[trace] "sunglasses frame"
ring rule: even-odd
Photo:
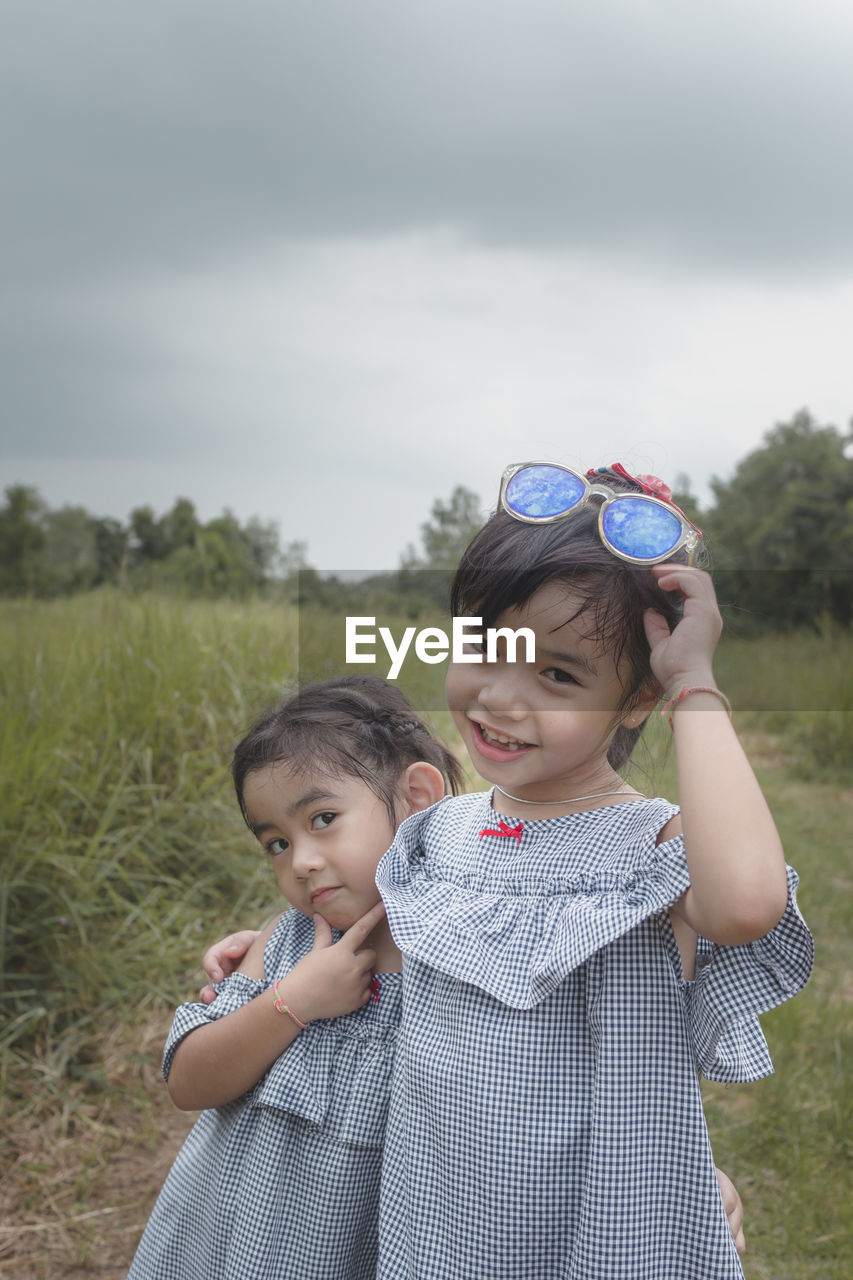
[[[558,522],[585,508],[592,497],[602,497],[603,501],[598,514],[598,532],[604,546],[614,555],[626,562],[641,567],[648,567],[666,561],[684,547],[688,553],[688,565],[692,565],[702,536],[700,532],[676,505],[642,492],[616,489],[602,482],[591,483],[589,479],[573,468],[558,463],[546,461],[529,461],[507,466],[502,475],[499,499],[500,506],[513,518],[521,522],[538,525]],[[668,513],[676,515],[681,525],[681,533],[677,542],[663,554],[654,557],[644,558],[632,556],[615,548],[604,532],[604,514],[612,505],[627,498],[664,508]],[[533,467],[546,467],[567,473],[581,482],[584,488],[581,499],[567,510],[549,516],[528,516],[515,511],[507,501],[506,494],[510,481],[520,472]]]

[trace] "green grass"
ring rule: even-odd
[[[3,969],[0,1092],[16,1122],[0,1141],[21,1178],[14,1204],[61,1203],[63,1216],[101,1211],[105,1173],[102,1151],[155,1143],[156,1109],[144,1089],[170,1009],[192,990],[203,946],[234,925],[258,921],[277,899],[273,878],[242,825],[227,778],[230,750],[256,712],[279,696],[295,678],[339,673],[339,645],[323,613],[305,609],[298,629],[294,610],[270,603],[188,602],[105,592],[66,600],[4,603],[0,609],[0,686],[4,706],[0,743],[0,841],[4,869],[0,894],[0,963]],[[818,941],[815,977],[802,995],[763,1020],[778,1074],[754,1085],[706,1089],[707,1107],[717,1161],[735,1177],[747,1207],[748,1274],[758,1280],[842,1280],[853,1252],[848,1203],[853,1143],[849,1072],[853,954],[849,833],[851,812],[851,636],[831,631],[821,636],[770,637],[724,644],[717,667],[802,880],[801,905]],[[637,786],[675,797],[668,729],[657,718],[638,757]],[[406,664],[400,686],[449,738],[451,722],[441,707],[444,668]],[[74,1249],[98,1252],[98,1233],[79,1237]],[[397,632],[412,619],[380,618]],[[70,1143],[66,1173],[58,1155]]]
[[[734,1177],[745,1205],[748,1248],[745,1269],[751,1280],[848,1280],[853,1252],[853,1216],[850,1212],[850,1190],[853,1171],[853,979],[853,866],[849,855],[853,792],[828,781],[805,781],[816,773],[813,760],[792,749],[791,740],[770,731],[779,725],[780,712],[734,714],[779,827],[788,860],[800,873],[799,905],[816,939],[816,966],[807,988],[796,998],[761,1018],[777,1074],[750,1085],[702,1085],[716,1162]],[[674,765],[664,724],[651,725],[650,756],[636,785],[677,799]],[[790,713],[795,730],[819,738],[833,722],[829,712]],[[770,645],[775,679],[784,680],[784,644]],[[770,659],[764,642],[752,641],[756,671]],[[798,667],[803,651],[803,638],[796,638],[791,651]],[[748,652],[740,652],[737,669],[749,674]],[[812,668],[823,674],[815,643],[810,652]],[[747,690],[728,683],[736,706]]]
[[[769,635],[750,640],[723,640],[715,666],[719,684],[727,691],[740,714],[739,724],[774,735],[789,767],[801,778],[844,782],[853,776],[853,641],[850,634],[827,624],[821,634]]]
[[[853,1092],[849,1073],[853,1048],[853,1017],[851,1013],[853,954],[850,920],[853,885],[849,855],[851,801],[829,785],[796,783],[765,772],[763,780],[791,861],[801,874],[800,906],[816,938],[816,967],[809,985],[799,997],[761,1019],[778,1074],[756,1084],[723,1090],[711,1086],[706,1089],[707,1113],[718,1160],[736,1173],[751,1222],[750,1245],[759,1266],[751,1273],[758,1277],[793,1276],[832,1280],[848,1275],[853,1249],[853,1219],[850,1212],[850,1190],[853,1167]]]
[[[146,995],[172,995],[188,955],[227,903],[244,905],[251,897],[257,868],[229,790],[227,767],[230,748],[254,712],[293,675],[294,622],[272,606],[255,605],[250,613],[234,604],[178,605],[164,600],[131,600],[107,593],[65,601],[5,606],[2,616],[2,687],[4,703],[0,821],[4,866],[0,924],[6,1050],[37,1033],[76,1029],[137,995],[141,974]],[[109,955],[106,966],[92,960]]]

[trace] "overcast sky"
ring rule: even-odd
[[[853,6],[836,0],[416,0],[0,0],[0,161],[2,165],[2,483],[27,482],[53,507],[69,503],[121,519],[146,502],[160,514],[185,495],[207,520],[225,508],[279,522],[282,541],[303,540],[317,568],[392,568],[437,499],[463,483],[491,504],[505,463],[546,456],[585,466],[617,460],[671,480],[685,472],[703,501],[713,474],[725,478],[771,426],[807,406],[819,421],[845,428],[853,414]]]

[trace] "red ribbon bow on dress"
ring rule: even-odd
[[[487,835],[502,837],[508,837],[515,838],[520,844],[522,836],[523,823],[519,822],[514,828],[510,828],[504,821],[499,821],[499,829],[489,828],[482,829],[480,833],[480,838]]]

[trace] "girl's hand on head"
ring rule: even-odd
[[[651,571],[663,591],[678,591],[684,598],[684,613],[672,633],[661,613],[651,609],[646,612],[644,620],[646,633],[650,648],[650,663],[653,673],[668,696],[677,693],[683,685],[710,685],[714,683],[712,664],[713,655],[722,630],[722,622],[712,581],[705,571],[684,565],[667,563],[651,567]]]
[[[279,996],[292,1007],[303,1022],[345,1015],[366,1004],[372,997],[371,985],[376,953],[364,945],[370,934],[385,916],[384,904],[379,902],[349,928],[336,943],[332,943],[332,933],[329,924],[319,914],[313,917],[315,933],[312,950],[278,983]]]
[[[227,936],[213,944],[206,952],[202,961],[203,968],[211,982],[220,982],[235,970],[255,940],[259,935],[259,931],[245,930]],[[200,990],[200,1001],[209,1005],[216,997],[216,992],[209,983]]]

